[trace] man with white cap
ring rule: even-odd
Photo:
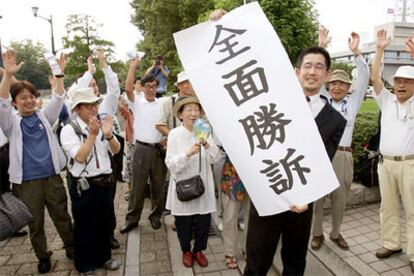
[[[371,79],[375,90],[375,98],[382,112],[381,123],[380,151],[382,158],[378,166],[378,170],[381,198],[380,216],[382,237],[384,244],[376,253],[377,258],[387,258],[396,253],[402,252],[401,246],[400,223],[400,197],[405,210],[407,225],[407,254],[409,258],[411,270],[414,274],[414,96],[414,66],[400,66],[393,77],[394,94],[386,89],[381,79],[381,63],[385,49],[391,43],[384,29],[377,32],[376,53],[373,63]],[[411,37],[406,43],[408,50],[414,58],[414,44]]]
[[[347,250],[349,248],[347,243],[340,233],[341,226],[345,210],[347,195],[353,180],[353,158],[351,145],[355,119],[362,104],[369,81],[369,69],[364,57],[361,54],[359,50],[359,35],[353,31],[348,42],[349,49],[353,52],[357,70],[357,78],[355,82],[355,88],[352,94],[348,95],[352,82],[347,72],[343,70],[339,69],[333,71],[328,82],[329,95],[327,97],[330,104],[347,120],[347,124],[332,162],[333,167],[340,184],[338,188],[329,194],[332,206],[332,229],[330,235],[330,239],[342,249]],[[325,196],[314,203],[314,217],[313,219],[311,248],[314,250],[319,250],[324,240],[323,229],[322,225],[323,219],[323,211]],[[322,32],[327,29],[321,29]]]
[[[95,95],[92,88],[79,88],[74,91],[71,106],[71,110],[77,114],[77,118],[62,129],[61,138],[62,147],[69,158],[69,170],[70,176],[69,191],[71,198],[74,223],[75,267],[81,274],[92,275],[95,268],[101,267],[111,270],[119,269],[119,263],[111,259],[111,241],[113,226],[114,214],[112,196],[112,190],[115,183],[112,172],[110,159],[108,151],[114,154],[118,153],[121,146],[112,132],[113,125],[112,116],[108,115],[103,118],[98,118],[98,107],[103,98]]]

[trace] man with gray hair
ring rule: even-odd
[[[390,43],[385,30],[377,31],[376,54],[373,62],[371,78],[375,92],[374,97],[382,112],[381,123],[380,151],[382,158],[378,166],[379,181],[381,197],[380,217],[381,221],[381,232],[384,246],[375,253],[378,258],[387,258],[396,253],[402,252],[400,226],[400,197],[405,210],[407,229],[407,254],[409,258],[411,270],[414,274],[414,156],[414,66],[400,66],[393,77],[394,94],[385,88],[381,78],[381,63],[385,49]],[[406,43],[407,49],[414,58],[414,44],[411,37]]]

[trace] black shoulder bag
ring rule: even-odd
[[[199,158],[199,174],[190,178],[178,181],[175,180],[176,184],[176,188],[177,196],[180,201],[189,201],[197,198],[204,194],[205,190],[205,186],[204,185],[200,174],[201,172],[201,151],[200,149]]]

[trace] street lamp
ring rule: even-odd
[[[54,40],[53,23],[52,15],[51,14],[49,18],[45,17],[44,17],[38,14],[39,7],[33,6],[32,9],[34,17],[37,17],[45,20],[49,22],[50,23],[51,31],[51,49],[54,56],[56,54]]]

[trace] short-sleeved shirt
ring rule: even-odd
[[[35,113],[29,116],[23,116],[21,122],[21,126],[23,142],[23,181],[27,181],[41,179],[56,174],[54,167],[45,126]]]
[[[151,102],[147,101],[145,97],[141,98],[142,99],[137,99],[133,102],[128,101],[134,116],[134,123],[133,127],[134,131],[134,139],[143,142],[152,144],[159,143],[163,137],[161,133],[155,128],[156,124],[160,111],[162,100],[158,98]]]
[[[159,116],[157,121],[157,125],[162,125],[167,126],[169,130],[181,125],[181,121],[173,116],[173,108],[174,104],[178,99],[179,98],[178,93],[175,94],[169,97],[165,97],[165,99],[163,100]]]
[[[158,82],[157,90],[157,94],[162,94],[167,92],[168,79],[164,76],[160,68],[155,68],[151,70],[151,74],[153,75],[155,79],[157,79],[159,83]],[[164,65],[163,68],[168,74],[170,72],[167,66]]]
[[[414,155],[414,96],[401,104],[391,92],[384,88],[379,95],[373,95],[380,108],[382,113],[381,118],[380,152],[385,155],[396,156]]]

